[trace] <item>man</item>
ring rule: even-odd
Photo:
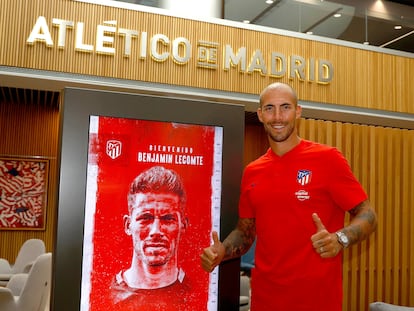
[[[221,244],[216,232],[212,232],[213,245],[204,249],[201,255],[201,263],[204,270],[210,272],[222,261],[240,256],[248,250],[256,237],[255,267],[252,272],[251,287],[251,311],[284,311],[288,310],[301,311],[340,311],[342,307],[342,250],[367,238],[376,228],[376,215],[369,202],[365,192],[352,173],[347,161],[337,149],[302,139],[298,136],[296,123],[302,114],[295,91],[288,85],[281,83],[274,83],[265,88],[260,95],[260,106],[257,111],[258,118],[263,125],[269,140],[270,147],[266,153],[246,167],[242,180],[239,207],[239,218],[237,226]],[[343,228],[345,211],[351,213],[351,222]]]
[[[119,272],[116,276],[116,281],[113,287],[116,302],[121,301],[132,308],[144,306],[150,310],[164,309],[169,303],[174,304],[176,293],[181,290],[173,286],[182,284],[184,277],[184,272],[179,268],[177,255],[180,239],[187,225],[187,220],[185,212],[186,196],[182,181],[175,171],[156,166],[145,171],[135,178],[131,184],[128,196],[128,208],[129,214],[124,216],[125,233],[131,236],[133,245],[132,261],[129,268]]]

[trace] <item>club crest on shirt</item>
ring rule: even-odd
[[[309,170],[298,170],[297,177],[297,182],[301,185],[303,186],[309,184],[311,180],[312,174],[313,173]]]

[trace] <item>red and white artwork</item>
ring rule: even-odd
[[[0,229],[44,229],[45,223],[45,212],[47,193],[48,171],[48,160],[28,159],[6,158],[0,158]]]

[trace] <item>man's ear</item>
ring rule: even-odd
[[[302,106],[298,105],[297,105],[296,110],[296,119],[300,119],[301,118],[302,110]]]
[[[258,118],[261,123],[263,123],[262,116],[262,111],[260,107],[259,107],[256,112]]]
[[[124,215],[123,219],[124,221],[124,230],[127,235],[131,235],[132,234],[130,229],[130,225],[131,221],[130,220],[130,216],[128,215]]]

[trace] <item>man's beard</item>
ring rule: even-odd
[[[292,124],[291,124],[286,128],[286,132],[284,133],[274,134],[272,133],[272,129],[270,129],[267,127],[265,127],[265,129],[268,135],[271,139],[272,141],[277,142],[283,142],[287,140],[292,134],[294,131],[296,124],[294,123]]]

